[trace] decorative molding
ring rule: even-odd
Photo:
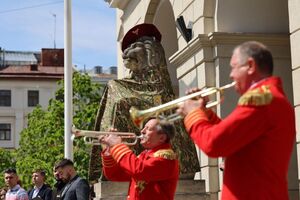
[[[160,3],[161,3],[161,0],[150,0],[149,5],[148,3],[147,8],[146,15],[144,17],[144,22],[147,23],[153,23],[153,19]]]
[[[267,45],[285,45],[289,44],[289,34],[273,34],[253,33],[231,33],[217,32],[213,32],[208,34],[209,40],[211,42],[212,46],[215,46],[219,44],[230,44],[237,45],[243,42],[253,40],[261,42]]]
[[[191,57],[197,53],[197,52],[205,47],[211,46],[210,43],[208,36],[205,34],[199,34],[199,35],[187,43],[187,45],[182,49],[176,52],[169,58],[169,62],[175,66],[179,66],[185,62]]]
[[[178,67],[185,62],[199,51],[205,47],[214,47],[221,44],[226,44],[237,45],[245,41],[254,40],[262,42],[267,45],[270,46],[276,45],[280,46],[284,46],[289,45],[289,34],[271,34],[249,33],[230,33],[216,32],[212,32],[208,34],[200,34],[189,42],[187,44],[184,48],[177,51],[169,58],[169,62],[175,66]]]
[[[129,0],[103,0],[108,3],[109,3],[110,7],[114,8],[118,8],[122,10],[126,7],[129,2]]]

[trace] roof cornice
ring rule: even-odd
[[[279,45],[279,46],[289,44],[289,34],[273,34],[251,33],[232,33],[216,32],[212,32],[208,34],[200,34],[194,37],[192,40],[188,42],[186,46],[174,53],[169,59],[170,63],[171,63],[175,66],[179,66],[198,52],[206,47],[212,47],[225,44],[237,45],[243,42],[253,40],[257,41],[262,42],[268,46]]]

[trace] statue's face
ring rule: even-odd
[[[127,68],[134,72],[141,71],[145,65],[146,59],[146,51],[143,43],[141,42],[136,42],[132,44],[126,49],[125,50],[122,56],[123,58],[123,62],[126,68]]]

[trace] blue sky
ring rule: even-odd
[[[43,48],[54,48],[54,39],[55,37],[56,48],[64,48],[64,0],[1,0],[0,7],[0,47],[9,50],[32,51],[39,51]],[[116,42],[116,30],[115,9],[110,7],[104,0],[72,0],[72,26],[73,64],[75,64],[81,69],[85,68],[89,69],[96,65],[100,65],[106,67],[115,66],[117,61],[116,54],[117,43]],[[55,25],[56,18],[56,27]]]

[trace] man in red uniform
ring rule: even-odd
[[[235,89],[241,96],[235,109],[224,120],[220,120],[212,111],[205,108],[206,99],[192,100],[187,100],[176,110],[186,118],[184,120],[185,126],[194,142],[210,157],[225,157],[224,182],[223,180],[222,200],[288,200],[287,179],[288,166],[295,138],[295,124],[294,109],[290,104],[283,91],[282,84],[280,78],[272,76],[273,66],[273,59],[271,53],[263,44],[256,42],[245,42],[235,48],[230,62],[231,68],[230,78],[236,82]]]
[[[170,142],[174,135],[175,131],[174,126],[169,123],[160,122],[156,119],[150,119],[145,125],[141,132],[144,137],[141,140],[141,145],[146,149],[137,157],[126,145],[121,143],[121,138],[115,135],[111,135],[100,138],[100,142],[107,145],[107,148],[102,152],[103,170],[105,176],[112,181],[130,181],[128,193],[128,199],[133,200],[151,200],[155,199],[160,200],[173,200],[179,175],[179,169],[177,157],[171,147]]]

